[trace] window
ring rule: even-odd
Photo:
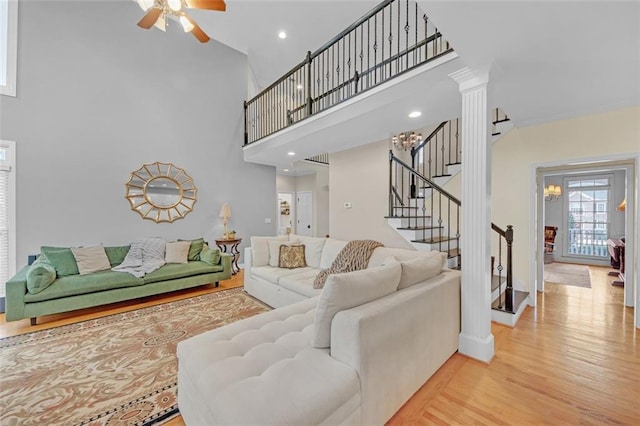
[[[0,0],[0,95],[5,95],[16,96],[17,53],[17,26],[18,0]]]
[[[584,257],[594,257],[600,259],[608,257],[606,242],[609,237],[609,187],[613,175],[595,176],[572,177],[564,179],[566,199],[565,210],[567,237],[563,255],[567,256]]]
[[[7,141],[0,141],[0,297],[4,297],[5,293],[5,283],[11,276],[15,274],[15,228],[15,143]]]

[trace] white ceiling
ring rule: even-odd
[[[418,0],[419,5],[439,28],[459,56],[456,66],[490,70],[492,105],[500,106],[513,120],[517,127],[640,104],[640,1],[434,1]],[[308,50],[314,51],[376,5],[377,1],[339,1],[305,0],[287,1],[227,0],[227,12],[192,11],[200,26],[213,38],[249,55],[249,62],[259,86],[265,87],[303,60]],[[406,121],[406,108],[380,108],[368,110],[366,135],[370,139],[357,138],[362,144],[384,139],[392,133],[408,129],[397,127]],[[445,112],[460,105],[460,94],[445,74],[435,97],[430,95],[430,87],[402,94],[402,105],[421,105],[431,112],[438,103]],[[291,129],[294,133],[288,135],[282,149],[304,152],[323,151],[321,144],[331,130],[319,130],[312,134]],[[363,133],[360,125],[342,129],[343,140],[334,141],[336,146],[351,146],[355,136]],[[439,119],[438,114],[425,113],[418,121],[405,124],[417,128],[435,124]],[[276,36],[281,29],[287,31],[288,37],[282,41]],[[277,165],[290,165],[291,159],[285,158]]]

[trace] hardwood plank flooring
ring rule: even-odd
[[[456,353],[436,373],[389,421],[388,425],[463,424],[494,424],[498,425],[531,424],[623,424],[640,425],[640,331],[633,327],[633,309],[623,307],[623,288],[609,285],[613,278],[606,275],[610,268],[589,267],[592,289],[547,283],[544,294],[539,293],[537,310],[528,307],[515,328],[492,324],[496,354],[489,365]],[[209,286],[156,297],[61,315],[42,317],[42,324],[31,327],[28,320],[6,323],[0,315],[0,336],[7,336],[70,323],[220,290]],[[220,289],[242,286],[243,271],[222,283]],[[180,416],[165,423],[169,426],[185,425]]]

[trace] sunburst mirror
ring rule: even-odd
[[[171,222],[182,218],[192,210],[197,198],[197,190],[191,177],[181,168],[169,163],[154,162],[156,163],[145,164],[139,169],[131,173],[130,179],[126,184],[127,191],[126,197],[130,204],[131,208],[145,219],[153,220],[157,223],[162,222]]]

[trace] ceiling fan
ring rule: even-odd
[[[219,11],[226,11],[226,3],[222,0],[136,0],[143,11],[147,12],[137,24],[140,28],[149,29],[154,26],[166,32],[167,18],[173,19],[179,21],[185,32],[191,32],[200,42],[205,43],[211,39],[208,36],[198,25],[185,11],[186,8],[201,9]]]

